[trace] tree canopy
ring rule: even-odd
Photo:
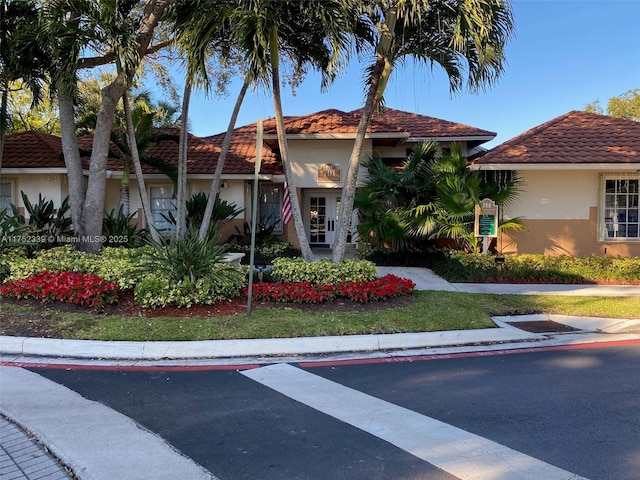
[[[640,122],[640,88],[636,88],[627,91],[617,96],[610,98],[607,104],[606,114],[610,116],[623,118],[635,121]],[[595,101],[586,105],[585,111],[595,113],[604,114],[605,112],[601,105],[599,100],[595,100]]]

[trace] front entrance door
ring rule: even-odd
[[[309,242],[311,246],[318,247],[331,247],[335,240],[335,234],[339,218],[341,196],[340,192],[314,191],[306,195],[306,210],[309,221]],[[349,235],[347,241],[352,242],[351,234]]]

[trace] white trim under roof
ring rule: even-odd
[[[286,135],[287,139],[308,139],[331,140],[350,140],[356,138],[356,132],[352,133],[319,133],[297,134],[287,133]],[[378,139],[385,139],[389,138],[400,139],[408,139],[410,134],[407,132],[385,132],[381,133],[367,133],[365,138]],[[266,134],[262,136],[264,140],[277,140],[277,134]]]
[[[533,170],[590,170],[623,171],[636,172],[640,171],[640,163],[551,163],[545,164],[537,163],[533,164],[523,163],[516,164],[512,163],[493,163],[491,164],[473,164],[468,167],[472,170],[516,170],[520,171]]]
[[[67,174],[67,168],[13,168],[3,167],[0,173],[2,176],[7,175],[34,174]],[[83,170],[84,175],[88,175],[88,170]]]
[[[406,142],[423,142],[428,141],[435,140],[439,142],[448,142],[471,141],[476,141],[480,140],[485,141],[489,141],[494,139],[496,135],[490,136],[470,136],[448,137],[411,137],[407,138]]]

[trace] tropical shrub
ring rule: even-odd
[[[237,297],[245,283],[245,269],[226,264],[220,263],[226,252],[227,246],[217,244],[217,235],[211,235],[202,240],[198,239],[198,230],[190,229],[184,239],[173,237],[163,244],[153,243],[153,248],[144,258],[142,267],[149,275],[137,285],[134,291],[137,302],[146,307],[156,307],[171,304],[184,307],[197,303],[211,304],[221,300]]]
[[[261,245],[255,247],[255,263],[268,265],[278,258],[295,258],[301,256],[300,250],[296,248],[290,243],[273,237],[269,239]],[[246,254],[242,259],[242,264],[248,264],[250,260],[250,254],[251,250],[250,245],[238,244],[229,244],[229,250]]]
[[[60,272],[67,271],[80,272],[97,275],[104,279],[117,284],[121,288],[131,288],[141,280],[146,274],[142,267],[143,258],[149,251],[149,247],[130,249],[122,247],[105,247],[99,255],[88,254],[75,250],[72,245],[68,244],[63,246],[37,252],[35,258],[27,258],[23,256],[12,255],[5,260],[10,266],[10,279],[21,279],[44,271],[51,272]]]
[[[208,276],[199,278],[194,281],[187,278],[175,282],[164,276],[150,276],[141,281],[134,289],[135,299],[137,303],[144,307],[153,308],[174,305],[187,308],[195,304],[212,304],[224,300],[235,298],[241,295],[245,282],[244,274],[237,268],[222,264],[212,266],[212,270]]]
[[[254,284],[252,290],[254,299],[288,303],[323,303],[336,298],[343,298],[362,303],[386,300],[395,296],[410,294],[415,287],[414,283],[410,280],[391,275],[386,276],[369,281],[340,282],[337,286],[310,282],[288,282],[260,283]]]
[[[103,245],[105,247],[122,247],[133,248],[138,247],[144,244],[146,237],[146,232],[133,223],[134,213],[125,216],[122,204],[117,211],[113,210],[109,213],[105,213],[103,220],[103,235],[107,238]]]
[[[520,187],[520,181],[515,171],[488,172],[472,171],[467,166],[467,161],[459,144],[452,144],[450,152],[442,156],[437,141],[418,143],[401,166],[392,165],[375,154],[364,162],[369,175],[367,181],[356,195],[354,205],[359,214],[358,232],[362,243],[374,249],[411,250],[422,247],[425,240],[450,239],[459,248],[469,251],[479,251],[481,244],[473,232],[476,206],[485,198],[493,199],[500,207],[506,206],[517,197]],[[520,219],[500,220],[499,231],[522,228]]]
[[[238,209],[235,203],[229,203],[218,196],[216,196],[213,209],[211,214],[209,228],[209,236],[215,236],[217,231],[226,223],[241,214],[245,209]],[[207,195],[201,191],[192,195],[192,197],[186,201],[186,214],[187,212],[186,224],[188,229],[198,229],[203,221],[208,199]],[[171,211],[166,218],[172,225],[176,225],[176,219]]]
[[[118,286],[97,276],[76,272],[62,272],[58,273],[42,272],[23,279],[8,281],[0,285],[0,296],[19,298],[32,298],[48,302],[56,301],[96,307],[106,304],[115,302],[117,298]]]
[[[30,255],[39,250],[51,248],[64,244],[74,235],[71,229],[72,219],[66,216],[70,208],[68,197],[64,199],[60,207],[56,209],[52,200],[48,200],[40,194],[36,203],[32,203],[25,193],[21,191],[21,195],[26,209],[29,214],[28,222],[24,216],[20,214],[17,205],[11,204],[13,219],[21,228],[22,234],[25,238],[24,247]]]
[[[333,263],[326,259],[315,262],[307,262],[302,259],[279,258],[273,261],[271,276],[275,281],[286,282],[305,282],[329,285],[337,285],[342,282],[351,282],[361,280],[372,280],[376,278],[376,266],[371,262],[364,260],[356,260],[348,259],[344,260],[339,263]]]

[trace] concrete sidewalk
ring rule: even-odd
[[[99,456],[103,438],[99,437],[95,449],[80,443],[57,416],[59,410],[50,410],[51,399],[56,398],[57,404],[72,402],[79,412],[98,411],[104,433],[109,433],[115,445],[119,438],[137,436],[139,448],[154,450],[154,456],[144,455],[160,478],[181,478],[186,469],[196,478],[216,478],[171,449],[163,447],[159,439],[106,408],[84,400],[80,396],[19,367],[33,365],[149,366],[155,367],[221,365],[326,360],[329,354],[332,358],[393,358],[415,355],[451,354],[475,351],[499,350],[640,339],[640,320],[590,318],[547,315],[529,315],[516,317],[494,317],[497,328],[473,330],[399,334],[335,336],[330,337],[180,342],[121,342],[65,340],[19,337],[0,337],[1,384],[0,413],[26,427],[74,470],[78,478],[122,478],[130,466],[116,472],[108,460]],[[379,276],[389,273],[414,280],[417,290],[504,294],[609,296],[640,296],[640,286],[544,285],[452,284],[423,268],[378,267]],[[0,451],[16,452],[15,458],[0,459],[0,476],[4,478],[57,480],[67,475],[55,458],[34,438],[24,433],[20,443],[11,444],[21,433],[19,426],[3,418],[2,429],[11,429],[13,437],[0,436]],[[520,321],[549,321],[567,324],[579,330],[574,333],[531,333],[515,326]],[[141,460],[139,455],[127,455],[127,442],[121,446],[124,458],[132,460],[131,467]],[[44,466],[34,470],[31,465]],[[16,451],[15,445],[23,445]]]

